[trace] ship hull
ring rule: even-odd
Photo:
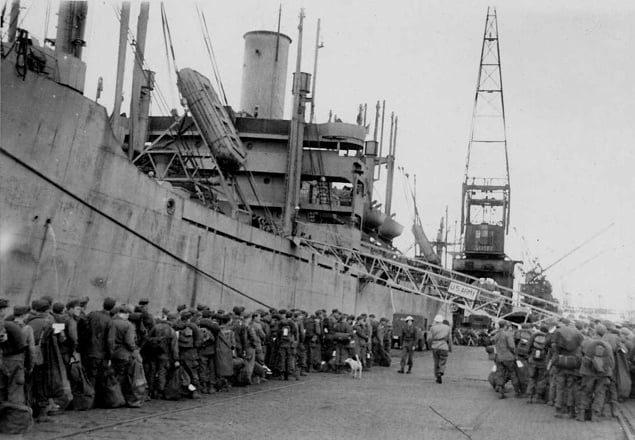
[[[405,311],[432,317],[442,305],[438,301],[360,278],[335,262],[296,245],[292,241],[260,230],[202,206],[182,192],[145,175],[129,162],[112,132],[105,109],[82,95],[43,76],[28,71],[25,79],[17,76],[9,58],[2,61],[2,84],[0,176],[0,291],[14,306],[48,294],[63,302],[72,297],[89,296],[91,309],[99,308],[104,297],[111,296],[122,302],[135,303],[140,297],[149,297],[154,311],[167,307],[173,310],[177,304],[194,305],[200,303],[224,310],[238,304],[252,310],[261,307],[293,307],[308,310],[337,308],[347,313],[373,313],[382,317]]]

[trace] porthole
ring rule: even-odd
[[[173,215],[175,211],[175,206],[176,204],[174,199],[171,198],[167,200],[166,206],[166,210],[169,215]]]
[[[271,179],[269,177],[265,177],[263,181],[265,185],[266,184],[270,184],[271,183]]]

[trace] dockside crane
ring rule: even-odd
[[[461,255],[453,260],[453,270],[478,278],[490,278],[499,285],[509,288],[513,287],[515,261],[508,258],[505,253],[505,238],[509,229],[511,188],[510,184],[506,129],[497,17],[495,8],[490,7],[487,12],[473,111],[472,123],[467,155],[462,193],[461,230],[463,245]]]

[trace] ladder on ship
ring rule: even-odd
[[[301,245],[315,254],[332,261],[343,271],[349,271],[357,275],[360,280],[373,280],[401,291],[430,298],[448,304],[454,304],[473,314],[485,315],[496,321],[521,312],[534,323],[561,316],[549,307],[557,307],[557,303],[500,286],[491,290],[480,283],[479,279],[421,260],[410,258],[382,248],[365,245],[365,250],[352,249],[304,238],[296,238]]]

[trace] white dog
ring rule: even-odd
[[[353,378],[356,378],[361,379],[362,377],[362,364],[360,361],[358,356],[356,354],[355,359],[349,358],[348,358],[344,361],[351,369],[351,374]]]

